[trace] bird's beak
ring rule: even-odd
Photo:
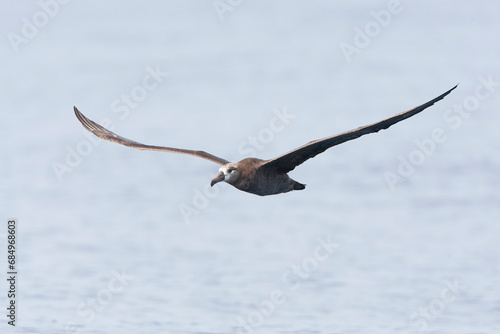
[[[220,171],[217,176],[213,179],[212,180],[210,184],[212,188],[213,186],[213,185],[219,182],[224,181],[225,177],[224,173],[221,171]]]

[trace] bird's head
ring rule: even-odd
[[[219,172],[217,176],[211,181],[211,186],[219,182],[224,181],[230,184],[234,184],[239,178],[241,174],[241,172],[239,169],[238,165],[235,163],[229,163],[219,168]]]

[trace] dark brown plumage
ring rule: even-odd
[[[151,150],[185,154],[202,158],[222,165],[219,170],[219,174],[212,180],[211,185],[224,181],[243,191],[263,196],[288,192],[294,190],[303,190],[306,186],[290,178],[287,173],[307,160],[323,152],[329,148],[357,138],[366,134],[377,132],[417,114],[442,99],[458,86],[456,86],[441,95],[417,107],[372,124],[329,137],[312,141],[294,150],[270,160],[263,160],[255,158],[246,158],[237,163],[233,163],[205,152],[160,146],[145,145],[117,135],[87,118],[74,107],[75,115],[85,128],[100,138],[127,146],[144,150]]]

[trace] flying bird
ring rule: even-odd
[[[208,160],[221,165],[219,172],[215,178],[211,180],[211,187],[219,182],[224,181],[242,191],[262,196],[284,193],[292,191],[305,189],[305,185],[290,178],[287,173],[304,162],[332,147],[357,138],[370,133],[374,133],[387,128],[401,121],[417,114],[442,99],[458,86],[456,86],[441,95],[417,107],[372,124],[364,126],[329,137],[312,141],[289,152],[269,160],[263,160],[255,158],[247,158],[235,163],[223,159],[203,151],[183,149],[161,146],[145,145],[120,136],[110,131],[86,117],[74,106],[74,111],[78,119],[86,129],[98,137],[106,140],[142,150],[148,150],[187,154]]]

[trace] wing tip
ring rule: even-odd
[[[445,93],[446,95],[450,93],[452,91],[458,87],[459,83],[458,82],[455,86],[450,89]]]
[[[83,126],[86,129],[91,132],[95,134],[95,132],[98,127],[96,123],[90,120],[81,113],[75,105],[74,108],[74,112],[77,118]]]
[[[458,87],[459,84],[457,84],[451,88],[444,93],[443,95],[445,96],[451,93],[454,89]]]
[[[455,86],[450,89],[429,102],[430,103],[432,103],[426,107],[426,108],[432,105],[438,101],[441,100],[448,95],[455,89],[457,88],[459,84],[457,83]]]
[[[73,108],[73,109],[76,116],[82,115],[81,114],[81,113],[75,105]]]
[[[82,122],[82,120],[84,117],[82,113],[80,112],[76,106],[73,107],[75,115],[80,122]]]

